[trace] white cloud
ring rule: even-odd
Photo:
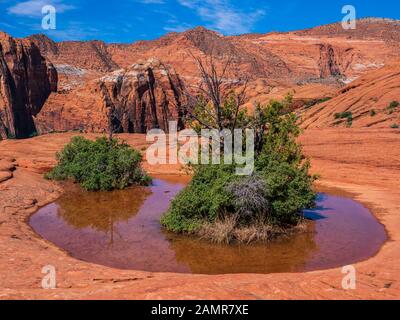
[[[176,22],[175,24],[174,22],[172,26],[168,25],[164,27],[164,30],[168,32],[182,32],[187,30],[193,28],[193,26],[189,24],[185,23],[181,24],[179,24]]]
[[[177,0],[181,5],[195,11],[198,16],[203,20],[208,23],[207,27],[217,30],[225,34],[241,34],[251,32],[255,23],[267,13],[264,9],[258,9],[251,11],[247,11],[241,10],[232,6],[229,0]]]
[[[11,7],[7,10],[9,14],[13,14],[13,15],[33,17],[42,16],[42,8],[47,5],[53,5],[56,9],[58,13],[62,13],[68,10],[74,9],[74,6],[62,3],[62,0],[28,0],[30,1],[20,2],[15,5]]]

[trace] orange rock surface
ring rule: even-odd
[[[400,175],[400,161],[399,134],[397,130],[383,129],[334,129],[308,129],[301,138],[307,154],[312,158],[313,171],[321,175],[320,185],[324,187],[336,188],[367,205],[386,228],[390,239],[376,256],[355,265],[357,273],[357,290],[344,290],[341,285],[343,275],[340,269],[336,269],[306,273],[261,275],[247,274],[209,276],[199,275],[153,273],[138,271],[117,270],[79,261],[68,256],[65,252],[39,237],[27,224],[27,219],[40,207],[56,199],[62,193],[62,188],[53,183],[43,179],[42,173],[55,164],[54,155],[72,137],[73,133],[46,135],[27,140],[0,142],[0,159],[16,158],[17,169],[14,173],[14,178],[0,184],[0,281],[0,299],[7,299],[153,299],[370,299],[398,299],[400,295],[400,269],[398,262],[400,255],[400,193],[398,187]],[[58,287],[54,290],[41,289],[42,267],[50,264],[56,266]],[[140,150],[147,146],[144,135],[120,135],[124,139]],[[167,166],[145,166],[150,173],[165,173],[180,174],[179,167]]]
[[[352,112],[352,126],[359,127],[374,127],[389,128],[391,125],[400,124],[400,104],[396,107],[390,108],[392,102],[400,102],[400,61],[397,62],[388,65],[380,69],[369,72],[340,90],[333,98],[327,102],[316,105],[305,110],[302,116],[304,120],[302,125],[306,128],[322,128],[338,126],[346,126],[346,119],[337,119],[336,113]]]
[[[110,127],[110,121],[114,132],[139,133],[144,133],[154,128],[159,128],[164,130],[168,129],[168,121],[176,120],[180,129],[182,129],[183,104],[185,100],[184,87],[182,81],[176,73],[157,59],[150,59],[145,61],[139,61],[126,69],[119,69],[100,78],[92,80],[85,85],[67,93],[54,94],[48,100],[40,112],[35,118],[36,127],[39,133],[60,132],[77,130],[89,132],[108,132]]]

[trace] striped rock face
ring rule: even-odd
[[[25,138],[35,133],[35,128],[33,118],[40,110],[51,92],[57,90],[57,73],[51,63],[47,62],[40,52],[38,47],[28,40],[16,40],[4,33],[0,33],[0,137],[3,139],[12,137],[15,138]]]
[[[178,127],[183,128],[182,118],[183,114],[182,106],[185,98],[183,84],[178,75],[170,68],[157,59],[151,59],[144,61],[140,61],[125,69],[120,69],[88,82],[86,85],[67,92],[62,92],[51,96],[41,111],[35,119],[36,126],[41,134],[56,131],[69,131],[78,130],[86,132],[107,132],[111,128],[113,132],[122,133],[145,133],[151,129],[158,128],[168,131],[168,122],[173,120],[178,122]]]

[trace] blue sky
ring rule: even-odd
[[[172,31],[181,31],[201,25],[227,35],[255,32],[264,33],[272,31],[285,31],[302,29],[333,22],[341,21],[343,16],[341,12],[344,5],[351,4],[357,9],[357,18],[374,16],[400,19],[400,1],[388,0],[373,1],[363,0],[332,1],[302,0],[195,0],[116,0],[112,1],[86,0],[32,0],[26,1],[0,0],[0,29],[17,37],[21,37],[37,33],[45,33],[55,40],[83,40],[96,39],[108,42],[123,42],[128,43],[144,39],[154,39]],[[40,9],[47,4],[53,5],[57,10],[57,30],[45,31],[41,28],[42,13]]]

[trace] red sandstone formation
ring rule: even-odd
[[[38,46],[42,54],[49,59],[56,65],[68,65],[83,69],[104,72],[108,72],[117,69],[118,65],[112,60],[112,58],[108,52],[107,45],[101,41],[90,41],[86,42],[76,41],[66,41],[57,43],[53,41],[45,35],[40,34],[31,36],[28,38]]]
[[[306,128],[322,128],[348,125],[347,119],[339,116],[340,113],[351,112],[352,116],[352,126],[359,127],[375,127],[388,128],[396,125],[400,125],[400,105],[396,106],[400,101],[400,61],[389,65],[380,69],[371,71],[345,87],[335,94],[334,98],[324,103],[319,104],[306,109],[302,116],[304,121],[302,125]]]
[[[140,61],[126,69],[122,69],[109,73],[98,79],[93,80],[83,87],[64,93],[53,94],[49,99],[35,120],[39,133],[79,130],[89,132],[105,132],[109,131],[110,121],[114,132],[143,133],[154,128],[168,129],[168,121],[175,120],[180,121],[179,125],[182,129],[182,105],[184,97],[184,87],[178,75],[160,61],[155,59]]]
[[[0,183],[4,182],[12,178],[13,178],[13,170],[14,172],[16,168],[15,159],[9,157],[5,157],[1,158],[0,156]]]
[[[35,129],[33,118],[41,109],[51,91],[56,91],[57,85],[57,73],[52,64],[47,62],[41,55],[38,47],[28,40],[16,40],[4,33],[0,33],[0,139],[4,139],[8,137],[24,138],[34,133]]]
[[[16,59],[28,59],[28,73],[15,70],[24,64],[9,61],[2,64],[2,98],[6,102],[0,103],[0,135],[4,137],[16,131],[18,137],[29,136],[35,129],[30,115],[36,116],[36,122],[41,132],[72,130],[103,131],[108,127],[107,113],[115,108],[122,119],[114,119],[114,130],[128,132],[143,132],[153,127],[164,128],[166,119],[178,119],[182,101],[183,82],[188,89],[200,80],[194,56],[203,58],[212,53],[217,66],[222,66],[229,57],[233,59],[233,68],[224,81],[234,86],[241,87],[244,78],[249,79],[247,106],[251,109],[255,102],[265,103],[274,98],[280,99],[290,92],[294,94],[295,108],[317,104],[322,100],[336,97],[349,84],[359,86],[357,79],[397,61],[400,51],[400,21],[381,19],[357,20],[357,30],[344,30],[339,23],[296,32],[224,36],[201,27],[179,33],[171,33],[153,41],[141,41],[131,44],[106,44],[100,41],[81,42],[77,41],[55,42],[43,35],[32,36],[25,40],[11,40],[19,45],[7,46],[14,49]],[[158,59],[175,70],[179,76],[173,75],[155,77],[155,90],[152,89],[151,71],[143,76],[149,84],[134,83],[129,73],[130,66],[153,58]],[[395,119],[383,112],[372,121],[360,121],[366,117],[356,112],[352,125],[360,126],[380,124],[386,126]],[[49,93],[55,86],[55,71],[51,68],[44,67],[43,59],[36,60],[28,57],[39,56],[37,47],[45,58],[52,62],[57,70],[59,91],[48,99],[43,110],[41,108]],[[318,126],[334,126],[331,115],[317,121],[313,112],[304,115],[313,117],[306,123],[314,123]],[[344,99],[336,108],[333,104],[339,97],[332,100],[332,113],[355,108],[350,99]],[[364,107],[372,108],[377,97],[372,96],[367,99]],[[119,77],[123,74],[124,83],[97,80]],[[380,87],[393,88],[384,76],[380,81]],[[383,97],[376,108],[383,109],[389,97]],[[16,74],[26,74],[36,81],[26,81]],[[2,35],[2,43],[9,43],[7,36]],[[13,113],[7,112],[12,104]],[[389,99],[400,100],[394,96]],[[386,72],[384,67],[379,73]],[[161,71],[152,73],[161,75]]]

